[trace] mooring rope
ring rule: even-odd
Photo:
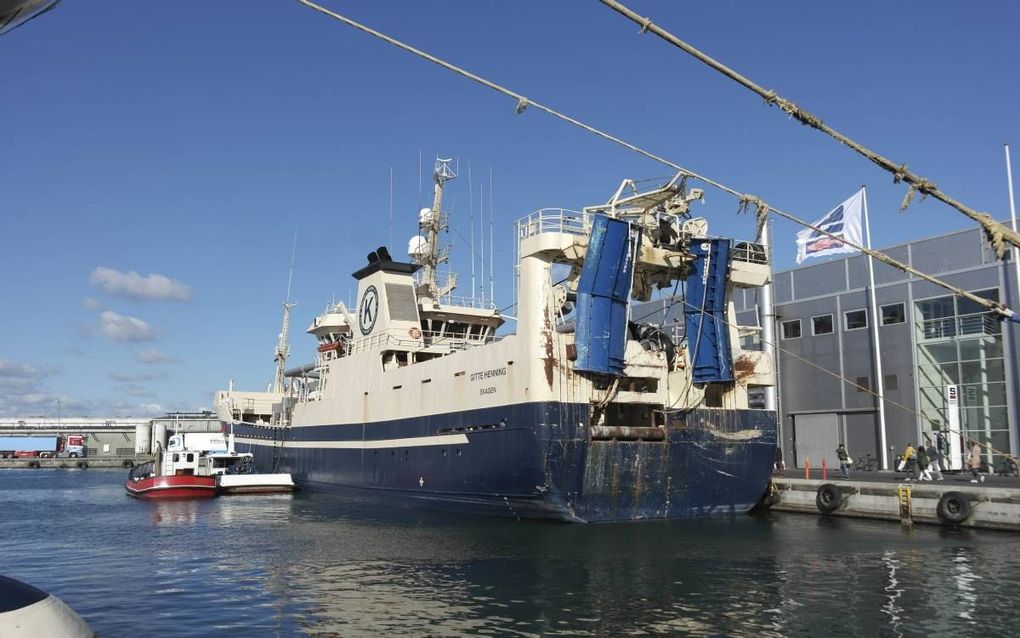
[[[910,171],[904,163],[898,164],[871,150],[829,126],[819,118],[790,100],[778,95],[775,91],[766,89],[734,70],[696,48],[615,0],[598,0],[608,7],[639,25],[642,33],[651,32],[762,97],[769,106],[777,106],[784,112],[803,124],[827,134],[842,144],[849,147],[883,169],[892,174],[894,183],[906,182],[909,186],[900,208],[905,211],[918,191],[923,197],[929,195],[949,205],[980,224],[999,259],[1003,258],[1007,242],[1020,247],[1020,233],[998,222],[988,213],[977,211],[944,193],[931,181]]]
[[[1001,303],[980,297],[931,275],[926,274],[879,251],[865,247],[812,224],[780,209],[767,205],[759,198],[736,190],[604,131],[464,69],[308,0],[296,0],[301,4],[439,66],[516,100],[516,112],[520,114],[530,106],[671,168],[692,178],[703,182],[737,198],[743,211],[750,205],[756,206],[759,232],[763,224],[763,218],[770,212],[843,243],[886,264],[941,287],[997,313],[1004,318],[1020,322],[1014,311]]]

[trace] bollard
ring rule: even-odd
[[[821,470],[822,480],[825,481],[827,480],[827,459],[823,457],[821,464]]]
[[[806,456],[805,460],[804,471],[805,469],[804,476],[805,480],[809,480],[810,464],[810,460]]]

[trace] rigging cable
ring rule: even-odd
[[[886,264],[953,292],[995,312],[1005,318],[1020,323],[1020,319],[1013,310],[1001,303],[983,298],[935,277],[924,273],[879,251],[865,247],[812,224],[780,209],[768,205],[758,197],[740,192],[624,140],[558,111],[446,61],[308,0],[296,0],[300,3],[325,15],[473,81],[486,87],[517,100],[516,112],[520,114],[530,106],[621,146],[739,198],[741,210],[746,210],[751,206],[756,207],[759,230],[767,215],[772,213],[843,243]]]
[[[944,193],[931,181],[910,171],[905,164],[898,164],[871,150],[829,126],[819,118],[790,100],[780,96],[773,90],[768,90],[696,48],[615,0],[598,0],[608,7],[639,25],[642,33],[651,32],[762,97],[769,106],[776,106],[802,124],[823,132],[844,145],[849,147],[875,164],[893,175],[894,183],[906,182],[909,186],[900,207],[905,211],[918,191],[922,197],[930,195],[956,209],[981,225],[998,258],[1002,259],[1006,250],[1006,242],[1020,247],[1020,233],[996,221],[990,214],[977,211]]]

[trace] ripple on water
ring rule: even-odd
[[[0,549],[6,573],[56,593],[78,610],[102,636],[136,635],[141,630],[185,637],[229,631],[244,636],[506,635],[511,636],[808,636],[1007,635],[1020,620],[1011,592],[1020,586],[1020,561],[1012,535],[949,532],[920,527],[907,534],[889,524],[786,516],[627,525],[571,526],[457,517],[378,507],[370,501],[312,494],[152,504],[124,497],[122,472],[33,470],[0,473]]]

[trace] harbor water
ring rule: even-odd
[[[1020,555],[1015,534],[959,531],[923,526],[906,532],[895,524],[791,514],[771,514],[685,521],[583,526],[467,517],[409,509],[356,496],[308,493],[220,498],[206,501],[151,503],[127,498],[122,487],[126,471],[41,469],[0,472],[0,572],[54,593],[74,608],[102,638],[139,635],[190,636],[448,636],[471,635],[530,636],[810,636],[1012,635],[1019,624]]]

